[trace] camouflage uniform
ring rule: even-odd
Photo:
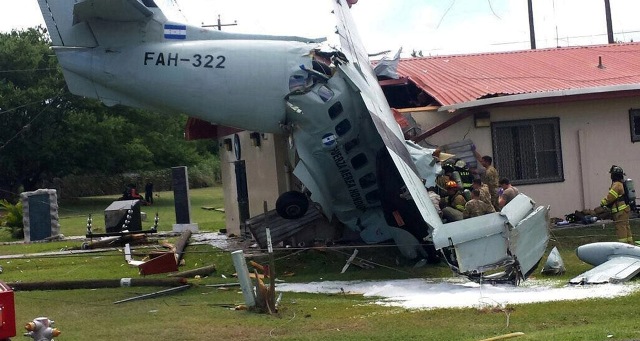
[[[629,223],[630,208],[624,200],[624,185],[619,181],[614,181],[611,186],[606,196],[601,201],[601,205],[610,207],[613,217],[616,229],[616,233],[619,242],[634,244],[634,243]]]
[[[479,199],[472,199],[466,203],[463,215],[464,219],[475,217],[486,214],[495,212],[494,207],[489,203],[487,203]]]
[[[490,205],[493,205],[491,195],[488,186],[485,184],[481,184],[483,185],[479,188],[480,194],[480,200]]]
[[[497,191],[499,179],[498,172],[493,165],[489,165],[486,169],[481,178],[482,182],[488,186],[489,192],[491,196],[491,201],[494,207],[494,208],[498,208],[498,198]]]

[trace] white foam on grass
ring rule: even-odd
[[[530,279],[518,286],[501,284],[497,285],[475,283],[460,279],[405,279],[401,280],[367,281],[330,281],[306,283],[278,283],[276,290],[283,292],[294,292],[338,294],[343,292],[347,294],[360,294],[366,297],[378,297],[377,304],[415,309],[460,308],[494,306],[568,300],[577,300],[597,298],[609,298],[627,295],[640,290],[640,284],[632,282],[616,284],[582,285],[564,285],[558,281]]]

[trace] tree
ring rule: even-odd
[[[215,141],[185,141],[183,137],[187,116],[161,116],[154,113],[117,106],[109,108],[94,100],[71,95],[66,88],[62,73],[50,48],[45,28],[40,27],[0,34],[0,198],[15,196],[19,190],[35,190],[42,181],[71,174],[115,174],[132,171],[150,170],[180,165],[194,165],[211,156],[215,146]]]

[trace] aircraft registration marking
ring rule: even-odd
[[[353,175],[350,170],[344,157],[339,149],[339,147],[335,147],[330,153],[336,166],[337,166],[340,174],[343,180],[347,186],[349,194],[355,206],[359,209],[364,211],[366,207],[365,203],[357,186]]]
[[[222,55],[215,56],[210,54],[193,54],[187,58],[183,57],[180,57],[179,53],[149,52],[148,50],[144,55],[144,61],[143,65],[148,66],[176,66],[184,64],[187,64],[197,68],[207,68],[224,69],[225,67],[226,57]]]

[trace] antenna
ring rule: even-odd
[[[220,32],[222,28],[222,26],[236,26],[237,24],[237,20],[233,20],[235,21],[231,24],[222,24],[221,21],[220,15],[218,15],[217,24],[213,25],[204,25],[204,23],[203,22],[202,27],[217,27]]]

